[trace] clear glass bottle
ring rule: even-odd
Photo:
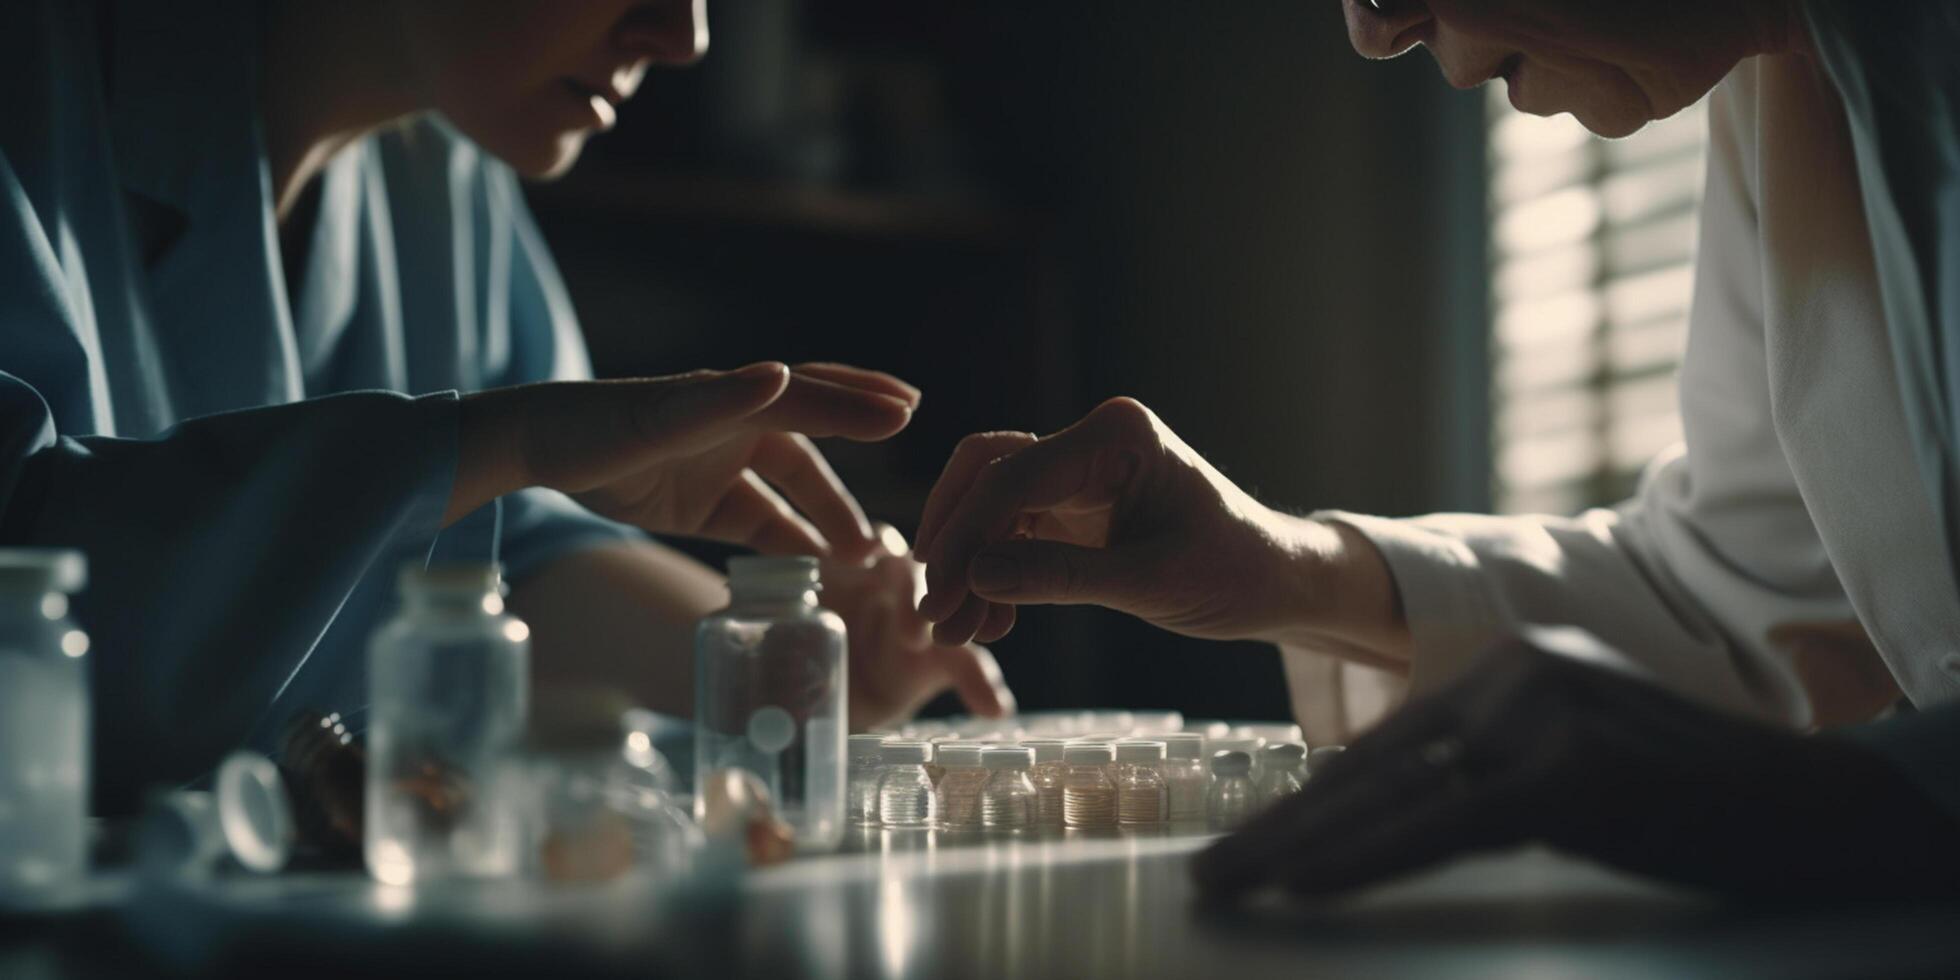
[[[879,822],[879,782],[882,775],[882,750],[887,737],[879,734],[852,734],[848,738],[847,796],[847,817],[850,823],[862,826],[876,826]]]
[[[1206,796],[1211,786],[1211,776],[1203,760],[1204,736],[1193,733],[1172,733],[1161,736],[1166,746],[1166,756],[1163,766],[1166,797],[1167,821],[1174,824],[1202,824],[1206,817]]]
[[[1033,764],[1033,751],[1022,747],[989,747],[982,752],[982,764],[988,776],[982,791],[981,817],[983,826],[990,829],[1019,829],[1031,826],[1034,821],[1037,792],[1030,777],[1030,769]]]
[[[982,827],[981,810],[982,791],[988,780],[988,772],[982,766],[983,746],[975,743],[951,742],[936,746],[935,759],[944,772],[937,786],[939,801],[939,826],[951,830],[970,830]]]
[[[637,713],[608,692],[562,689],[540,700],[524,751],[512,759],[526,826],[526,866],[537,879],[555,882],[592,882],[626,878],[654,881],[685,876],[705,841],[690,815],[673,803],[673,773],[652,741],[652,731],[637,725]]]
[[[1289,742],[1268,744],[1262,751],[1263,769],[1257,784],[1260,808],[1269,807],[1302,789],[1301,772],[1306,753],[1304,744]]]
[[[1106,828],[1114,825],[1116,818],[1115,788],[1108,775],[1107,768],[1114,759],[1113,745],[1107,742],[1070,742],[1064,748],[1065,773],[1063,791],[1064,823],[1071,828]]]
[[[495,877],[513,874],[521,867],[522,831],[514,802],[505,785],[511,774],[506,758],[524,734],[528,697],[528,627],[504,611],[499,568],[493,563],[404,568],[399,577],[401,611],[375,634],[370,647],[371,716],[363,847],[369,873],[385,884],[406,884],[450,877]]]
[[[1239,750],[1223,750],[1214,754],[1211,765],[1214,778],[1207,803],[1212,829],[1224,831],[1235,829],[1246,821],[1256,810],[1256,789],[1250,777],[1251,759],[1246,752]]]
[[[86,561],[80,551],[47,549],[0,549],[0,904],[35,905],[37,897],[54,898],[53,891],[77,885],[87,872],[87,806],[90,718],[87,662],[89,638],[68,619],[69,596],[86,584]]]
[[[1262,755],[1261,751],[1265,744],[1264,739],[1256,736],[1244,736],[1236,733],[1226,738],[1211,739],[1208,744],[1208,750],[1214,758],[1219,751],[1240,751],[1246,754],[1250,762],[1251,768],[1249,775],[1256,785],[1263,770],[1261,765]]]
[[[701,787],[718,771],[734,768],[749,771],[761,780],[778,815],[793,829],[798,851],[832,851],[841,841],[845,822],[846,634],[841,618],[818,605],[819,571],[815,558],[739,557],[729,561],[731,606],[702,620],[696,631],[695,770],[698,821],[705,799]]]
[[[1126,826],[1160,825],[1166,818],[1166,785],[1161,771],[1165,755],[1165,743],[1161,741],[1135,739],[1116,742],[1116,772],[1113,781],[1116,790],[1118,822]]]
[[[1038,738],[1022,740],[1021,745],[1033,753],[1033,765],[1030,771],[1030,780],[1036,791],[1034,824],[1044,828],[1059,828],[1063,826],[1063,786],[1067,767],[1063,760],[1064,743],[1061,739]]]
[[[882,750],[883,773],[879,785],[879,820],[886,828],[929,828],[938,821],[938,800],[926,765],[932,754],[931,744],[922,741],[888,740]]]

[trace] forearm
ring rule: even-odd
[[[1368,538],[1347,524],[1274,513],[1271,519],[1272,539],[1271,570],[1262,577],[1273,586],[1266,591],[1250,637],[1297,650],[1312,650],[1400,674],[1407,674],[1412,654],[1412,641],[1395,582],[1384,557]]]
[[[638,541],[579,550],[552,561],[513,588],[510,608],[532,627],[532,680],[537,687],[604,686],[621,690],[643,706],[668,714],[691,715],[693,692],[692,630],[698,618],[728,603],[723,576],[677,551],[652,542]]]

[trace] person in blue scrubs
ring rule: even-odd
[[[81,0],[22,0],[8,5],[0,35],[0,545],[79,547],[91,561],[91,587],[75,609],[93,635],[95,809],[128,813],[149,789],[196,780],[234,746],[273,747],[286,720],[305,710],[357,713],[365,702],[363,640],[391,604],[395,568],[427,559],[502,560],[513,587],[512,606],[531,622],[540,683],[621,685],[655,709],[685,714],[691,689],[687,627],[725,599],[721,579],[643,532],[689,535],[835,559],[840,587],[826,597],[852,620],[852,722],[862,726],[902,716],[950,685],[982,714],[1012,706],[989,654],[978,646],[933,647],[912,607],[914,567],[865,517],[808,437],[883,438],[905,426],[919,393],[891,376],[839,365],[761,365],[661,379],[595,383],[564,288],[521,197],[518,178],[560,175],[654,66],[693,63],[708,43],[702,2],[192,0],[167,4]]]

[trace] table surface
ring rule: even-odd
[[[854,832],[842,851],[748,874],[709,875],[687,888],[626,886],[544,889],[503,886],[414,891],[382,888],[353,873],[218,877],[201,882],[126,881],[104,885],[100,906],[91,914],[0,921],[0,976],[65,978],[166,970],[197,976],[378,975],[413,972],[570,976],[639,975],[905,977],[1260,977],[1341,976],[1670,978],[1960,975],[1960,905],[1738,910],[1534,849],[1475,859],[1333,903],[1308,905],[1272,897],[1229,910],[1196,904],[1185,865],[1208,837],[1121,834],[1018,837],[871,830]]]

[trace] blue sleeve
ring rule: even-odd
[[[515,174],[501,164],[485,163],[483,205],[500,220],[477,221],[477,227],[511,236],[506,251],[510,264],[508,284],[509,361],[489,382],[496,386],[552,380],[578,380],[592,377],[589,359],[571,303],[546,246],[526,206]],[[500,553],[508,578],[518,583],[555,559],[580,550],[645,539],[639,530],[596,516],[558,492],[533,488],[505,497]]]
[[[1908,712],[1882,722],[1846,729],[1842,734],[1876,751],[1897,767],[1956,818],[1960,820],[1960,704],[1951,704],[1916,712]]]

